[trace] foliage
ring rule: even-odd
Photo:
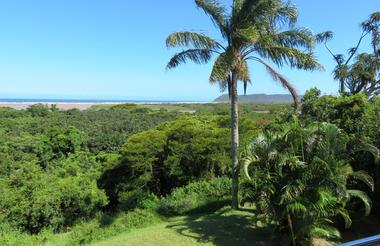
[[[380,206],[380,201],[379,197],[380,191],[380,167],[376,161],[376,153],[370,153],[357,150],[357,146],[360,146],[368,142],[380,149],[380,106],[379,99],[375,98],[369,101],[361,94],[350,96],[339,97],[327,96],[321,96],[320,91],[315,88],[306,93],[303,103],[303,112],[301,118],[304,122],[323,121],[333,123],[337,125],[342,129],[349,134],[348,152],[350,153],[351,163],[354,168],[364,170],[374,178],[375,184],[375,192],[369,195],[373,202],[373,215],[378,215]]]
[[[141,191],[134,191],[136,192],[131,192],[121,193],[119,199],[120,205],[121,203],[120,209],[123,210],[143,209],[155,209],[158,207],[159,199],[155,194],[149,193]]]
[[[216,57],[209,79],[210,84],[219,84],[222,91],[228,91],[231,103],[231,148],[232,206],[237,209],[238,205],[239,151],[238,104],[238,82],[243,82],[244,91],[246,95],[247,87],[251,82],[248,62],[254,62],[264,67],[272,78],[291,93],[294,100],[296,113],[300,113],[300,98],[292,84],[272,66],[269,61],[280,67],[287,65],[293,68],[308,70],[314,70],[322,68],[313,54],[314,44],[314,38],[309,30],[296,27],[298,14],[295,6],[288,2],[281,0],[254,1],[248,0],[234,0],[230,9],[216,0],[195,0],[197,7],[204,11],[211,19],[221,35],[223,41],[218,41],[202,33],[190,32],[186,31],[173,33],[167,37],[166,44],[168,48],[188,48],[175,54],[167,64],[167,69],[173,69],[186,62],[191,61],[197,64],[207,64],[215,54]]]
[[[301,119],[307,122],[317,121],[324,122],[329,122],[335,124],[340,128],[344,130],[348,133],[356,133],[363,130],[366,124],[365,120],[370,104],[364,94],[358,94],[351,96],[342,97],[326,96],[321,96],[321,92],[315,88],[308,91],[303,98],[303,102]]]
[[[209,212],[220,208],[228,204],[231,193],[231,180],[226,177],[221,177],[219,178],[215,178],[209,181],[201,181],[193,182],[184,187],[175,189],[170,195],[161,199],[159,203],[158,210],[161,213],[167,215],[182,215],[190,213]]]
[[[87,221],[77,225],[71,230],[67,245],[80,245],[87,244],[94,241],[97,241],[108,238],[133,229],[145,227],[149,225],[152,225],[161,221],[160,217],[150,210],[145,210],[138,209],[126,213],[120,214],[113,218],[106,215],[101,215],[97,220]],[[107,218],[113,220],[111,221],[107,221]]]
[[[40,104],[35,104],[30,106],[29,106],[26,111],[30,113],[32,117],[44,117],[50,114],[50,110],[48,105]],[[54,109],[51,111],[55,111],[55,110],[54,106],[52,109]]]
[[[87,174],[81,172],[71,176],[61,177],[50,172],[45,172],[38,164],[31,162],[22,162],[10,172],[8,176],[1,176],[0,183],[0,188],[2,196],[0,204],[1,217],[10,224],[17,228],[33,233],[39,232],[44,228],[50,228],[54,230],[58,230],[65,226],[70,226],[79,218],[89,218],[95,214],[97,210],[107,204],[107,198],[103,191],[98,189],[95,181]]]
[[[18,231],[11,227],[4,224],[0,224],[0,244],[3,245],[27,246],[32,245],[60,245],[65,246],[89,244],[90,243],[96,241],[104,240],[122,233],[128,232],[133,229],[145,227],[149,225],[153,225],[162,221],[160,217],[150,210],[145,210],[137,209],[126,213],[122,213],[115,215],[111,215],[102,213],[98,213],[96,217],[91,220],[79,222],[71,228],[69,232],[59,234],[55,234],[50,230],[45,230],[36,235],[31,235]]]
[[[348,207],[349,203],[356,199],[362,200],[361,207],[366,215],[370,214],[371,202],[365,191],[374,189],[373,178],[363,171],[354,171],[349,162],[350,160],[347,150],[348,137],[341,131],[333,125],[326,123],[310,125],[302,129],[296,120],[293,125],[286,127],[280,132],[267,132],[255,138],[245,154],[245,171],[250,180],[244,184],[245,200],[257,203],[257,209],[267,216],[269,221],[275,221],[277,229],[281,236],[287,238],[286,244],[309,245],[316,238],[334,239],[339,237],[339,231],[333,227],[332,219],[339,216],[343,219],[347,228],[351,223]],[[361,181],[363,185],[368,185],[367,189],[359,190],[362,186],[358,186],[353,181]]]
[[[53,231],[61,231],[75,224],[77,220],[91,218],[108,204],[108,198],[103,190],[99,189],[97,181],[106,167],[116,160],[119,156],[113,152],[118,151],[127,136],[155,125],[159,122],[174,118],[176,114],[168,113],[132,112],[121,108],[99,111],[57,111],[55,107],[40,104],[31,106],[26,110],[16,110],[5,108],[0,108],[0,191],[2,195],[0,202],[0,224],[8,224],[21,232],[38,233],[48,228]]]
[[[361,24],[362,29],[362,33],[356,46],[348,50],[348,58],[346,58],[341,54],[334,54],[327,44],[333,37],[333,33],[329,31],[321,33],[316,36],[317,41],[324,43],[325,47],[332,56],[337,64],[334,70],[334,78],[340,82],[340,92],[343,96],[348,88],[350,94],[364,93],[369,98],[373,98],[380,94],[380,12],[375,12],[369,16],[369,18]],[[367,35],[371,37],[370,47],[371,53],[363,53],[357,54],[363,40]],[[354,58],[354,62],[350,62],[353,60]]]
[[[11,139],[27,133],[33,136],[45,135],[53,129],[58,129],[61,131],[65,131],[71,127],[73,127],[83,133],[83,143],[91,152],[96,153],[100,151],[117,152],[123,144],[126,138],[132,134],[146,130],[162,122],[176,118],[179,113],[173,112],[168,112],[164,113],[156,112],[136,112],[120,105],[120,107],[116,107],[109,110],[87,110],[85,111],[73,110],[54,112],[49,112],[42,116],[30,117],[30,109],[36,106],[32,106],[26,110],[19,110],[4,108],[0,108],[0,120],[1,128],[6,133],[3,137]]]
[[[206,13],[220,31],[224,42],[219,42],[203,34],[185,31],[173,33],[167,38],[166,43],[169,48],[182,47],[190,47],[190,49],[182,51],[174,55],[167,65],[169,70],[189,60],[199,64],[204,64],[211,60],[212,55],[217,55],[210,77],[210,83],[219,83],[223,91],[228,90],[229,94],[234,93],[233,88],[238,80],[243,82],[245,91],[251,80],[248,68],[248,62],[252,61],[264,66],[270,75],[292,94],[296,104],[297,110],[299,110],[299,97],[292,85],[265,60],[269,60],[279,66],[287,65],[301,69],[312,70],[322,67],[316,61],[313,54],[314,39],[309,30],[295,27],[298,15],[295,6],[280,0],[273,0],[264,2],[243,0],[234,1],[230,13],[219,1],[195,0],[196,5]],[[287,26],[290,30],[283,30]]]
[[[164,123],[150,130],[134,135],[128,139],[123,148],[119,163],[115,163],[114,167],[106,171],[100,181],[101,187],[105,188],[110,199],[111,205],[116,205],[129,200],[128,196],[133,196],[137,190],[160,195],[169,194],[173,189],[197,180],[206,180],[227,174],[230,170],[228,163],[230,150],[228,137],[230,130],[228,129],[229,121],[227,117],[206,116],[186,116],[173,121]],[[242,132],[245,136],[242,141],[249,138],[257,131],[254,123],[248,119],[240,121]]]

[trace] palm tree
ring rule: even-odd
[[[173,33],[167,38],[166,43],[169,48],[182,47],[191,47],[174,55],[167,65],[167,69],[172,69],[189,60],[199,64],[204,64],[210,61],[213,55],[217,55],[209,80],[212,84],[217,83],[224,89],[228,89],[231,103],[232,151],[232,208],[238,208],[238,177],[240,169],[238,158],[239,146],[238,115],[238,80],[244,84],[244,93],[251,80],[248,65],[248,61],[256,62],[264,66],[271,76],[293,95],[296,111],[300,113],[300,99],[294,87],[279,73],[270,65],[268,60],[280,67],[286,65],[300,69],[313,70],[321,67],[316,61],[312,52],[314,45],[314,38],[309,30],[295,27],[297,19],[297,11],[294,6],[281,0],[233,0],[230,11],[217,0],[195,0],[196,5],[208,15],[220,32],[223,41],[218,41],[204,34],[186,31]]]
[[[362,201],[365,215],[369,215],[371,211],[371,200],[363,190],[353,189],[350,181],[355,180],[367,185],[370,190],[374,191],[374,182],[371,176],[364,171],[354,171],[349,162],[351,158],[347,148],[348,136],[334,125],[326,123],[318,123],[303,127],[296,121],[292,125],[286,126],[279,132],[265,132],[254,139],[244,153],[244,170],[249,181],[243,183],[245,200],[256,204],[258,212],[267,215],[267,220],[276,222],[277,231],[294,245],[310,245],[314,239],[327,239],[339,238],[339,231],[333,227],[330,219],[340,215],[348,228],[351,224],[350,213],[347,206],[353,198]],[[363,144],[354,151],[365,151],[373,154],[378,159],[380,150],[369,144]]]
[[[316,40],[324,45],[327,50],[336,62],[336,66],[333,72],[334,76],[334,79],[339,81],[339,91],[341,95],[346,95],[346,87],[350,90],[349,93],[356,94],[363,91],[369,98],[374,97],[380,94],[380,79],[379,75],[380,67],[380,12],[375,12],[369,16],[369,18],[361,24],[362,29],[362,33],[355,47],[348,50],[348,58],[346,59],[344,55],[334,53],[327,43],[333,38],[333,32],[329,31],[321,33],[316,35]],[[371,36],[371,48],[374,53],[368,54],[367,53],[357,54],[357,53],[364,40],[367,36]],[[356,61],[350,65],[350,62],[355,58]]]

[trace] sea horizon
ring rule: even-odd
[[[146,103],[197,103],[201,103],[210,102],[212,101],[200,100],[146,100],[137,100],[115,99],[68,99],[52,98],[48,99],[44,98],[0,98],[0,103],[92,103]]]

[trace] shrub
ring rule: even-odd
[[[370,108],[370,104],[364,94],[358,94],[350,96],[341,97],[327,96],[321,96],[321,92],[315,88],[308,91],[305,95],[303,99],[302,112],[301,119],[307,122],[311,122],[316,121],[333,123],[348,133],[356,133],[362,131],[362,130],[366,123],[366,114]]]
[[[120,206],[119,206],[122,210],[139,209],[153,209],[157,208],[159,200],[159,198],[155,195],[154,194],[141,191],[137,191],[133,192],[127,192],[120,194],[119,200],[120,202]]]
[[[4,224],[0,224],[0,245],[13,246],[22,246],[39,245],[43,244],[48,241],[53,240],[54,236],[54,233],[50,230],[46,230],[42,232],[38,235],[30,235],[19,230],[13,229],[15,228],[11,226],[3,223]]]
[[[244,170],[249,180],[243,187],[245,199],[255,204],[258,213],[265,215],[268,221],[274,222],[274,228],[289,246],[293,240],[293,245],[310,245],[314,239],[334,239],[339,238],[340,234],[332,220],[338,217],[344,221],[347,229],[351,224],[350,213],[350,205],[359,202],[355,208],[355,212],[364,211],[368,217],[371,210],[371,202],[366,192],[368,190],[373,191],[374,183],[372,177],[362,170],[357,171],[350,164],[351,158],[347,149],[348,135],[330,123],[314,124],[302,127],[295,121],[291,126],[285,126],[281,132],[267,132],[255,138],[244,154]],[[357,149],[366,150],[371,150],[376,147],[363,144]]]
[[[105,239],[136,228],[142,228],[147,226],[152,225],[161,221],[160,217],[157,214],[150,210],[145,210],[137,209],[127,213],[120,214],[113,218],[111,216],[112,221],[110,224],[108,219],[106,224],[101,218],[87,222],[81,223],[72,228],[68,241],[68,245],[72,245],[87,244],[91,242],[100,240]],[[101,217],[105,217],[102,214]]]
[[[49,106],[47,104],[43,104],[39,103],[40,104],[36,104],[29,106],[26,110],[34,117],[45,117],[49,115],[50,111]]]
[[[200,181],[191,183],[184,187],[175,189],[171,194],[164,198],[163,197],[159,203],[158,212],[167,215],[182,215],[192,213],[196,213],[216,210],[228,204],[231,193],[230,189],[231,187],[231,180],[227,177],[221,177],[219,178],[215,178],[209,181]]]
[[[84,175],[61,178],[45,173],[40,166],[34,163],[22,163],[18,169],[11,173],[10,178],[5,181],[0,180],[0,190],[2,197],[0,200],[0,218],[16,227],[32,233],[37,233],[46,228],[57,230],[65,226],[69,226],[79,218],[89,218],[101,207],[107,204],[107,198],[103,191],[98,189],[95,181],[90,179]]]

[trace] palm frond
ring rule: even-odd
[[[232,38],[236,41],[239,41],[239,43],[248,44],[253,44],[257,42],[260,36],[258,30],[252,26],[247,26],[249,27],[243,27],[245,28],[235,30],[235,31]]]
[[[329,41],[333,38],[333,32],[331,31],[325,31],[327,32],[320,33],[315,36],[316,41],[320,43],[325,43]]]
[[[372,205],[371,200],[365,192],[359,190],[355,190],[349,189],[351,190],[347,190],[347,192],[350,198],[356,198],[362,201],[364,205],[365,209],[365,215],[367,216],[370,214]]]
[[[303,28],[295,28],[290,30],[289,30],[278,33],[276,33],[261,35],[257,42],[261,46],[265,47],[266,46],[278,46],[296,48],[305,48],[310,51],[314,46],[314,38],[310,30]]]
[[[348,211],[342,208],[343,209],[339,209],[338,214],[339,215],[342,217],[345,223],[345,227],[346,229],[350,227],[352,225],[352,221],[349,215]]]
[[[367,172],[363,171],[355,171],[357,172],[353,172],[350,176],[355,179],[358,180],[359,180],[366,184],[371,190],[373,192],[375,187],[374,186],[374,181],[373,179]]]
[[[185,63],[189,60],[190,60],[197,64],[204,64],[208,62],[211,59],[212,53],[209,49],[189,49],[176,54],[173,56],[167,65],[167,70],[175,68],[179,65]]]
[[[195,2],[198,8],[202,9],[208,16],[210,16],[215,26],[219,28],[223,36],[227,36],[228,30],[226,24],[226,10],[224,6],[217,0],[195,0]]]
[[[287,80],[279,73],[273,68],[271,66],[260,59],[256,60],[258,61],[264,65],[269,74],[272,76],[273,80],[280,82],[281,85],[290,92],[293,98],[295,105],[295,110],[298,112],[302,111],[301,110],[301,101],[300,97],[291,83]]]
[[[331,226],[332,222],[329,220],[325,220],[321,219],[313,225],[312,226],[310,230],[310,233],[313,238],[322,238],[335,239],[339,239],[341,236],[339,230]]]
[[[210,83],[214,83],[227,81],[229,76],[229,75],[234,68],[236,61],[230,52],[226,51],[218,56],[213,66],[213,68],[209,79]]]
[[[261,46],[261,44],[257,44],[255,50],[262,57],[270,60],[279,66],[287,65],[293,68],[308,70],[323,70],[323,66],[317,62],[313,53],[309,52],[303,52],[295,48],[290,47],[278,46]]]
[[[296,200],[302,193],[305,189],[306,188],[304,184],[300,181],[299,181],[292,183],[288,184],[282,189],[283,191],[280,201],[281,204],[285,202],[291,202]]]
[[[285,2],[280,0],[267,1],[245,1],[248,3],[244,6],[242,6],[242,10],[246,12],[246,16],[250,17],[261,14],[265,14],[265,15],[269,21],[269,26],[274,27],[277,25],[281,26],[286,25],[292,26],[297,20],[298,16],[298,12],[295,6],[289,2]],[[257,19],[259,18],[254,18]]]
[[[246,85],[251,81],[250,77],[249,68],[247,63],[245,60],[242,60],[235,66],[235,70],[237,74],[238,80],[245,82],[243,83]],[[246,87],[245,85],[245,88],[244,90],[246,94]]]
[[[243,159],[243,169],[244,173],[249,180],[251,180],[251,178],[249,173],[249,169],[250,165],[251,165],[259,160],[258,156],[254,154],[250,153],[247,150],[246,155]]]
[[[318,189],[317,193],[318,199],[317,201],[312,204],[312,206],[316,212],[320,217],[329,217],[333,215],[334,214],[331,214],[334,207],[338,200],[329,190],[325,189]]]
[[[201,49],[215,49],[219,48],[220,45],[214,40],[206,35],[198,33],[192,32],[188,32],[184,31],[186,32],[177,32],[173,33],[167,37],[166,41],[166,45],[168,48],[172,48],[182,46],[193,46],[194,48]]]
[[[356,149],[355,152],[359,152],[364,151],[362,152],[367,152],[373,155],[374,159],[376,163],[380,163],[380,150],[375,146],[371,144],[367,143],[361,145],[360,148]]]
[[[307,209],[305,205],[299,202],[294,202],[287,205],[287,211],[289,211],[294,214],[302,214],[308,211],[307,210]]]

